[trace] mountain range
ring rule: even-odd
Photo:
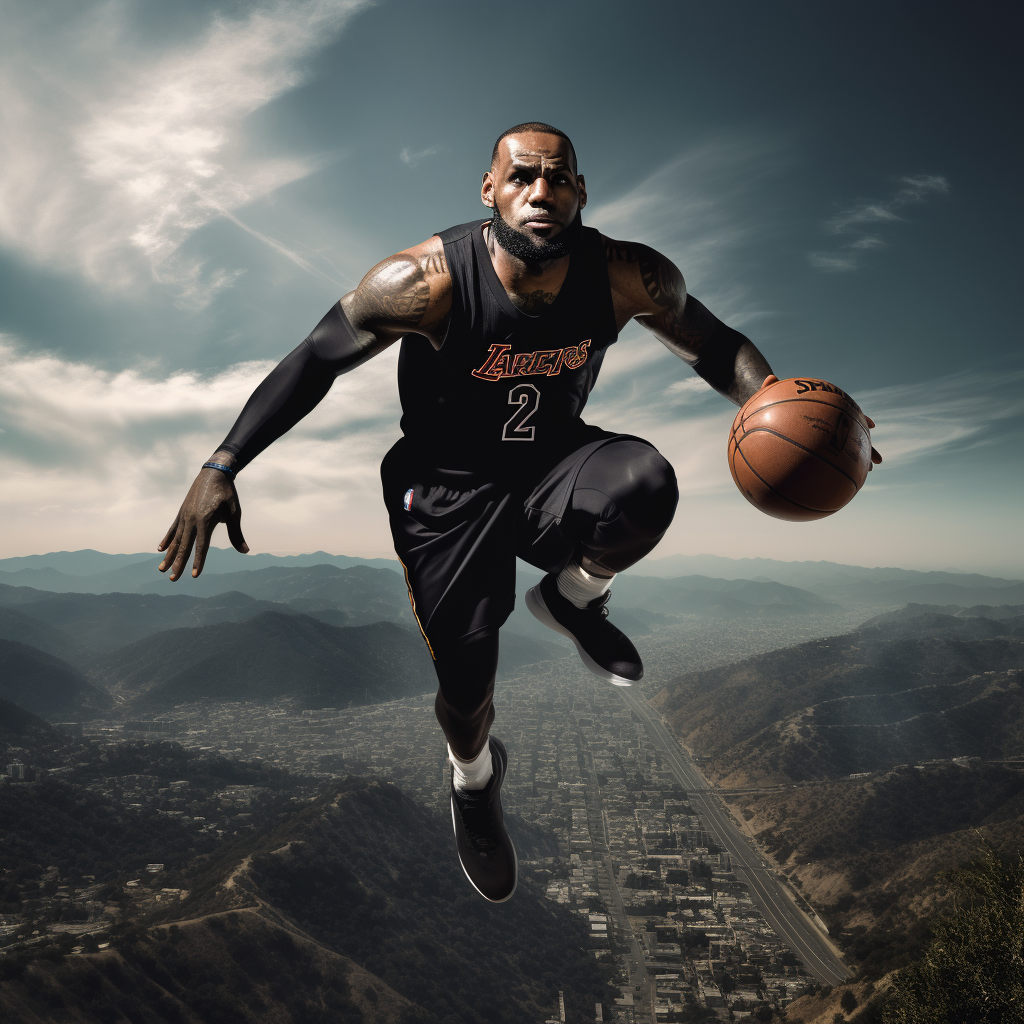
[[[365,626],[337,627],[298,613],[283,613],[275,606],[239,621],[223,620],[210,625],[166,629],[86,659],[87,671],[25,643],[0,639],[0,696],[52,721],[92,719],[106,714],[151,715],[183,703],[215,701],[271,701],[288,695],[298,699],[301,706],[314,708],[374,703],[431,691],[437,685],[429,654],[419,634],[386,619]],[[564,656],[562,647],[508,633],[503,639],[499,671],[505,676],[530,663]],[[4,623],[10,609],[0,609],[0,625]],[[55,646],[55,629],[45,638]],[[35,640],[43,627],[27,619],[36,629]]]
[[[802,895],[811,901],[831,932],[872,978],[912,960],[928,934],[928,921],[935,913],[948,909],[948,894],[941,873],[976,859],[987,842],[1014,859],[1024,845],[1024,773],[1019,766],[994,764],[966,765],[945,763],[910,766],[872,773],[870,777],[818,782],[776,792],[734,794],[728,799],[750,833],[781,868]]]
[[[253,693],[266,700],[293,693],[309,707],[388,699],[432,688],[430,668],[412,615],[404,578],[383,559],[371,564],[346,556],[247,556],[215,548],[203,576],[173,585],[155,569],[154,555],[61,552],[2,561],[4,577],[37,586],[0,584],[0,640],[7,641],[0,693],[53,720],[116,711],[151,714],[198,698],[236,700]],[[775,579],[620,574],[613,587],[612,621],[635,637],[692,616],[726,619],[831,615],[842,609],[823,592],[867,588],[881,601],[899,596],[895,589],[944,593],[958,587],[956,599],[922,606],[912,628],[900,619],[899,642],[927,644],[937,627],[924,614],[942,618],[943,643],[997,638],[1006,633],[1009,611],[963,617],[962,606],[1007,608],[1023,584],[1005,580],[811,563],[771,563],[747,559],[736,565],[812,580],[818,592]],[[752,728],[743,757],[727,756],[742,774],[782,735],[814,732],[821,755],[810,756],[811,744],[783,745],[781,772],[817,773],[817,761],[834,757],[841,729],[823,710],[799,719],[800,708],[821,702],[793,688],[786,722],[763,721],[749,701],[736,709],[731,692],[728,729],[693,706],[689,712],[727,748],[745,721]],[[500,671],[505,676],[530,663],[572,654],[570,644],[535,621],[520,598],[503,632]],[[836,686],[811,688],[818,697],[853,695],[842,690],[858,671],[867,687],[881,673],[891,687],[900,667],[852,661],[838,647],[831,655]],[[871,740],[859,746],[898,759],[902,741],[875,723]],[[866,623],[862,638],[880,641],[896,620]],[[520,596],[540,578],[537,571],[525,566],[517,575]],[[962,683],[971,673],[960,651],[949,654]],[[918,676],[933,654],[906,649],[905,660],[916,660]],[[999,700],[991,686],[982,697],[973,683],[972,700]],[[994,594],[1009,600],[996,606],[977,600]],[[753,736],[770,725],[778,735]],[[844,761],[853,769],[861,762],[853,755]],[[810,758],[801,770],[791,758]],[[867,716],[869,702],[861,701],[857,708]],[[661,560],[672,567],[684,556]],[[708,695],[709,708],[721,697]]]
[[[26,644],[0,639],[0,698],[53,722],[99,718],[114,708],[114,700],[107,691],[90,683],[79,670],[62,660]]]
[[[351,703],[368,704],[426,692],[435,684],[430,658],[420,637],[394,623],[383,621],[360,627],[334,627],[305,616],[285,615],[271,610],[240,622],[165,631],[119,649],[94,663],[88,678],[124,703],[131,714],[150,714],[168,710],[178,704],[200,701],[268,701],[288,695],[296,696],[303,707],[343,707]]]
[[[63,551],[12,557],[0,560],[0,572],[17,572],[23,570],[53,570],[63,575],[86,576],[109,572],[135,565],[154,570],[163,556],[155,551],[114,554],[88,549],[74,551]],[[362,565],[391,570],[402,576],[403,572],[400,562],[395,559],[375,558],[369,559],[343,555],[333,555],[323,551],[284,556],[259,553],[242,554],[231,548],[219,548],[214,546],[209,549],[204,571],[215,574],[271,567],[299,568],[322,564],[330,564],[340,568]]]
[[[1021,752],[1024,737],[1024,703],[1021,699],[1021,677],[1024,666],[1024,618],[988,619],[928,614],[876,618],[852,633],[810,642],[707,671],[688,673],[671,682],[652,700],[692,752],[708,759],[708,771],[725,787],[776,785],[886,768],[917,759],[966,756],[1002,757]]]
[[[296,610],[315,615],[336,608],[346,612],[346,624],[356,625],[381,619],[412,622],[404,578],[395,572],[362,564],[343,567],[327,562],[298,566],[273,565],[230,572],[212,572],[208,567],[198,579],[185,578],[174,584],[156,571],[153,556],[112,570],[78,575],[62,573],[51,565],[0,572],[0,588],[71,594],[154,594],[195,599],[236,592],[259,600],[289,603]],[[669,580],[624,574],[617,579],[614,591],[615,607],[631,618],[631,627],[659,620],[659,616],[708,615],[719,617],[800,614],[833,610],[832,604],[809,592],[770,581],[726,580],[697,576]],[[521,594],[541,576],[535,569],[520,570],[517,591]],[[53,600],[51,624],[60,626],[60,603]],[[0,596],[0,604],[13,603],[17,598]],[[131,604],[121,596],[120,607]]]
[[[1024,604],[1024,581],[949,571],[926,572],[890,567],[866,567],[827,562],[787,562],[764,558],[733,559],[709,555],[677,555],[644,559],[618,578],[617,589],[630,577],[674,578],[692,576],[718,580],[775,583],[810,592],[825,602],[858,608],[890,608],[909,603],[947,604],[960,606]],[[178,593],[202,596],[236,589],[257,597],[266,597],[240,585],[220,586],[209,581],[211,577],[275,568],[295,569],[326,565],[341,569],[365,566],[402,576],[401,563],[390,559],[365,559],[322,552],[285,556],[262,554],[241,555],[230,548],[211,548],[203,575],[198,581],[184,579],[174,584],[155,570],[160,556],[154,553],[110,554],[94,551],[59,552],[0,559],[0,584],[62,592]]]
[[[34,752],[44,746],[56,743],[56,735],[50,724],[40,717],[9,701],[0,699],[0,751],[6,751],[7,747],[26,748]]]

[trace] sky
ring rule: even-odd
[[[918,2],[539,2],[300,0],[154,3],[137,0],[3,0],[0,90],[0,557],[84,548],[117,552],[155,549],[201,463],[212,454],[257,382],[375,262],[448,226],[487,215],[478,194],[494,138],[513,123],[542,119],[571,135],[591,197],[583,221],[615,237],[650,243],[678,263],[691,293],[762,348],[778,377],[821,376],[853,395],[877,424],[872,440],[886,460],[847,509],[813,524],[782,523],[755,511],[736,490],[726,466],[726,438],[735,410],[635,323],[621,333],[584,415],[588,422],[649,438],[675,465],[682,493],[675,521],[655,555],[707,553],[1024,575],[1021,529],[1024,367],[1017,310],[1021,267],[1019,8],[984,1],[965,8]],[[253,551],[392,555],[379,487],[378,462],[399,435],[395,347],[339,380],[322,406],[239,475],[244,533]]]

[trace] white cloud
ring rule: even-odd
[[[665,392],[670,395],[681,395],[686,396],[695,395],[703,397],[711,390],[708,384],[701,377],[693,376],[669,384]]]
[[[422,160],[428,157],[438,154],[442,148],[439,144],[419,150],[413,150],[408,147],[403,148],[400,154],[400,160],[409,166],[414,167]]]
[[[845,210],[824,224],[825,232],[832,235],[847,235],[862,232],[866,226],[900,221],[904,219],[897,211],[908,205],[922,202],[936,195],[948,193],[950,186],[945,177],[934,175],[920,175],[901,177],[899,189],[886,201],[871,200],[859,203]],[[885,246],[886,242],[877,235],[860,234],[842,245],[837,251],[825,252],[816,251],[807,253],[808,260],[815,268],[831,272],[845,272],[859,268],[859,253]]]
[[[809,263],[816,268],[831,271],[846,271],[856,269],[858,264],[856,258],[852,255],[838,253],[820,252],[813,252],[808,254]]]
[[[901,186],[888,201],[868,201],[850,208],[828,222],[825,227],[830,233],[840,234],[865,223],[894,221],[902,219],[895,211],[906,205],[921,202],[935,194],[946,194],[949,190],[949,183],[943,176],[929,175],[921,175],[914,177],[904,177],[900,179]]]
[[[901,219],[892,209],[894,203],[886,204],[874,202],[865,203],[846,211],[826,224],[826,230],[833,234],[840,234],[848,230],[852,227],[867,223],[891,221],[897,221]]]
[[[884,240],[876,236],[865,236],[849,244],[848,248],[855,250],[867,250],[884,247],[886,244]]]
[[[195,473],[227,431],[244,402],[273,364],[269,362],[242,363],[214,376],[180,372],[158,379],[133,370],[114,372],[44,354],[25,352],[8,340],[0,344],[0,426],[6,439],[0,457],[0,517],[7,525],[8,539],[27,551],[89,546],[111,551],[153,548],[169,525]],[[318,408],[239,476],[247,536],[253,549],[306,547],[388,554],[388,533],[380,499],[379,462],[398,434],[397,345],[348,376],[342,377]]]
[[[94,284],[118,289],[151,278],[168,286],[187,304],[201,306],[238,276],[233,268],[205,267],[201,260],[181,254],[182,243],[200,227],[312,172],[313,160],[256,156],[245,151],[242,122],[249,115],[299,83],[306,58],[331,41],[362,0],[271,0],[234,19],[215,13],[195,39],[155,53],[128,30],[128,7],[115,2],[89,6],[58,27],[50,20],[17,24],[9,14],[0,91],[0,242],[42,264],[81,272]],[[297,263],[300,259],[288,249],[264,238]]]

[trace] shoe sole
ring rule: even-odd
[[[549,610],[537,585],[527,591],[525,598],[526,605],[533,616],[547,627],[571,640],[587,668],[597,676],[610,682],[617,686],[626,687],[632,686],[634,682],[614,673],[600,665],[588,654],[573,634],[556,619]]]
[[[514,874],[513,885],[507,896],[496,900],[486,895],[476,886],[462,862],[461,857],[459,859],[460,866],[473,889],[483,898],[489,902],[499,904],[508,901],[515,893],[518,882],[518,860],[514,845],[509,839],[512,850]],[[456,813],[454,804],[454,800],[450,800],[450,805],[452,818],[453,832],[457,835]],[[499,755],[502,765],[502,784],[507,770],[507,759]]]

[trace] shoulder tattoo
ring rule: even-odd
[[[440,251],[428,254],[424,262],[424,268],[427,275],[448,275],[448,269],[443,249]]]
[[[644,244],[619,241],[605,237],[605,257],[609,263],[638,264],[642,282],[649,297],[655,304],[663,308],[678,306],[686,293],[683,276],[674,264],[659,253]]]
[[[609,263],[616,262],[622,262],[633,263],[637,262],[637,255],[635,247],[631,244],[627,242],[622,242],[605,237],[605,250],[606,258]]]
[[[651,300],[660,306],[667,307],[675,305],[685,293],[685,289],[682,274],[672,262],[645,246],[639,254],[640,271],[643,283]]]
[[[414,327],[420,324],[429,304],[430,290],[424,267],[419,260],[407,255],[391,256],[380,263],[369,272],[357,288],[353,298],[353,311],[361,323],[381,322],[407,327]],[[431,256],[429,260],[436,260],[437,256]]]

